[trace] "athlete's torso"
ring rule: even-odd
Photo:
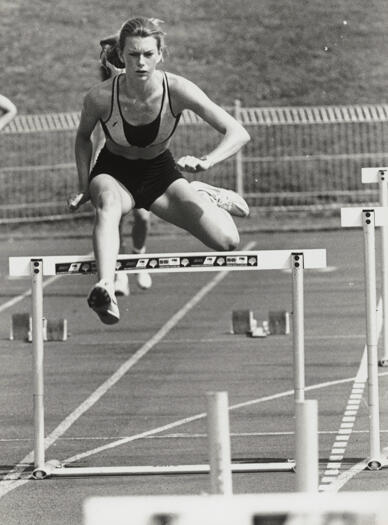
[[[167,74],[162,72],[163,89],[159,112],[155,119],[151,122],[143,125],[133,125],[123,116],[123,109],[120,103],[120,90],[122,78],[124,74],[120,74],[114,77],[112,81],[111,106],[109,115],[105,120],[101,120],[101,124],[105,134],[107,147],[112,152],[130,159],[135,159],[139,158],[148,159],[153,158],[159,155],[168,148],[169,143],[179,121],[180,115],[175,115],[172,109]]]

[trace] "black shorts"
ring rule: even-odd
[[[105,146],[101,151],[94,166],[91,171],[89,181],[99,174],[108,174],[121,183],[130,193],[134,199],[136,208],[144,208],[148,210],[154,201],[163,194],[171,183],[180,178],[184,178],[177,168],[171,152],[168,149],[158,156],[152,159],[139,159],[133,160],[111,153]]]

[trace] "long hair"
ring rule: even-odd
[[[131,36],[146,37],[154,37],[157,43],[158,50],[161,51],[164,49],[164,38],[165,34],[159,25],[164,21],[154,18],[136,17],[126,21],[121,28],[119,34],[118,46],[121,51],[124,49],[126,38]]]
[[[112,72],[107,63],[108,62],[118,69],[121,69],[125,67],[125,65],[121,60],[119,56],[118,43],[119,37],[118,33],[114,35],[111,35],[101,40],[100,41],[101,50],[100,55],[100,76],[102,80],[106,80],[112,76]]]

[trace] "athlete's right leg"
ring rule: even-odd
[[[119,320],[119,314],[114,294],[114,279],[116,262],[119,251],[119,225],[121,217],[131,211],[134,205],[133,198],[125,188],[111,176],[106,174],[100,174],[93,178],[90,184],[91,199],[96,211],[93,235],[93,243],[99,281],[91,291],[88,298],[88,303],[96,312],[104,323],[113,324]]]

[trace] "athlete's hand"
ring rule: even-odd
[[[81,206],[90,200],[90,195],[87,193],[80,193],[76,194],[73,194],[68,198],[67,203],[68,207],[71,211],[75,211],[76,210]]]
[[[199,158],[192,156],[188,155],[182,157],[177,161],[177,165],[181,170],[186,172],[195,173],[204,171],[208,170],[211,166],[210,161],[205,158]]]

